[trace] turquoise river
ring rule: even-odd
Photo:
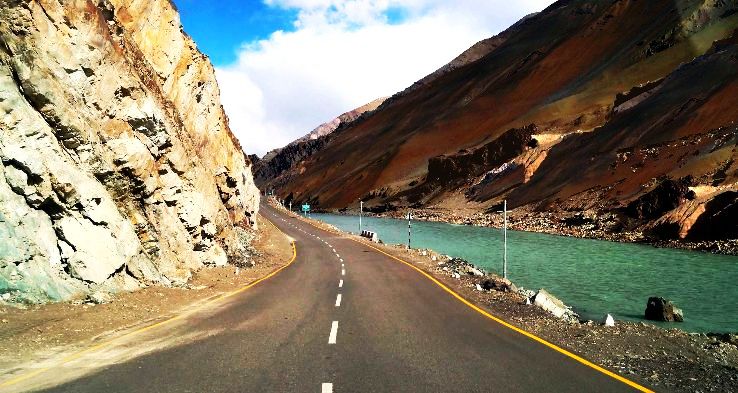
[[[508,231],[508,276],[518,285],[530,289],[545,288],[570,306],[584,318],[599,320],[608,312],[620,320],[641,321],[648,296],[660,296],[670,299],[684,311],[685,323],[659,324],[664,327],[674,327],[693,332],[738,332],[738,257],[670,249],[661,249],[646,245],[628,244],[515,231]],[[430,248],[440,253],[462,258],[490,271],[499,273],[502,269],[502,231],[498,229],[430,222],[412,221],[412,248]],[[376,231],[383,243],[407,243],[407,221],[394,219],[363,217],[364,229]],[[358,232],[358,217],[316,213],[313,217],[349,232]]]

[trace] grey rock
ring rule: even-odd
[[[113,301],[113,297],[110,293],[101,291],[96,291],[90,294],[89,294],[86,300],[87,302],[97,304],[104,304],[109,303]]]
[[[541,288],[536,294],[533,301],[534,304],[544,310],[559,318],[572,321],[578,320],[578,316],[560,300]]]

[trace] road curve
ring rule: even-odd
[[[101,369],[94,373],[46,390],[56,392],[441,392],[634,392],[634,387],[604,374],[492,320],[462,303],[417,271],[348,238],[323,231],[263,204],[262,213],[296,241],[297,257],[294,263],[270,279],[233,297],[215,311],[201,317],[189,317],[187,323],[167,333],[197,338]]]

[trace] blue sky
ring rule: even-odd
[[[439,68],[478,41],[498,33],[528,14],[545,9],[553,0],[305,0],[173,0],[179,10],[184,29],[215,65],[223,105],[231,127],[247,153],[261,155],[272,149],[281,147],[337,116],[378,98],[392,95]]]
[[[260,39],[266,39],[274,32],[278,30],[291,31],[295,29],[293,24],[297,17],[297,11],[268,6],[261,1],[249,0],[174,0],[180,14],[181,21],[186,31],[196,42],[200,50],[209,56],[215,66],[222,66],[234,63],[237,59],[239,48],[245,43]]]

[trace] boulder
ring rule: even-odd
[[[481,287],[485,290],[493,290],[501,292],[518,292],[517,287],[509,280],[504,278],[496,277],[492,277],[481,282]]]
[[[611,327],[615,326],[615,321],[611,314],[607,314],[603,321],[603,325],[607,327]]]
[[[472,266],[468,266],[466,270],[466,274],[472,276],[476,276],[480,277],[485,275],[482,271]]]
[[[564,303],[543,289],[540,289],[535,295],[533,303],[537,306],[559,318],[573,320],[577,317]]]
[[[649,297],[645,313],[645,319],[649,320],[669,322],[683,322],[683,314],[682,310],[676,307],[672,302],[661,297]]]
[[[102,291],[96,291],[87,296],[86,302],[90,303],[99,304],[104,304],[109,303],[113,301],[113,297],[110,293]]]

